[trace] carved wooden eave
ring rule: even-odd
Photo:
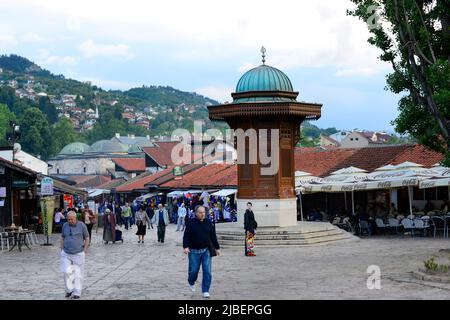
[[[225,120],[228,118],[252,116],[282,116],[299,117],[311,120],[318,120],[321,116],[321,110],[322,104],[302,102],[296,102],[292,101],[288,102],[251,102],[235,103],[211,106],[208,107],[209,117],[212,120]]]

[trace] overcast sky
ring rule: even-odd
[[[0,54],[15,53],[26,57],[54,73],[84,81],[89,80],[105,89],[124,89],[144,85],[169,85],[184,91],[194,91],[223,102],[230,101],[238,79],[245,71],[262,63],[260,49],[263,44],[267,50],[266,64],[279,68],[287,74],[299,96],[298,100],[323,103],[322,118],[314,123],[320,127],[335,127],[345,129],[393,130],[390,121],[396,118],[398,97],[384,89],[386,74],[390,72],[390,66],[377,60],[379,51],[367,43],[368,33],[366,25],[353,17],[346,16],[346,10],[354,7],[349,0],[320,0],[316,1],[296,0],[248,0],[244,1],[178,0],[150,1],[128,0],[0,0]]]

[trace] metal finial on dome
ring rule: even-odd
[[[265,61],[266,54],[265,56],[266,50],[264,46],[262,46],[260,51],[262,54],[262,61],[264,65],[266,60]]]

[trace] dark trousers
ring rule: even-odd
[[[159,242],[164,242],[166,227],[165,225],[158,225],[157,230],[158,243]]]
[[[91,237],[92,232],[93,224],[91,223],[86,225],[88,230],[89,236],[89,244],[91,241],[92,235]]]
[[[125,226],[125,229],[128,230],[129,228],[130,226],[131,228],[130,221],[130,217],[123,217],[123,221]]]

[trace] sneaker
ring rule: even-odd
[[[210,296],[209,292],[204,292],[203,294],[203,298],[210,298]]]
[[[76,295],[74,295],[73,294],[72,299],[80,299],[80,296]]]
[[[195,292],[195,289],[196,291],[195,285],[190,285],[189,283],[189,287],[191,291],[191,292]]]
[[[68,293],[65,294],[65,298],[70,298],[72,294],[72,292]]]

